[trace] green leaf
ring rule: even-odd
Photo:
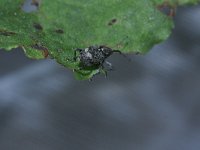
[[[24,0],[0,0],[0,48],[3,48],[7,50],[18,47],[22,47],[26,55],[31,58],[39,59],[46,58],[48,55],[62,65],[75,71],[77,79],[88,79],[101,71],[97,68],[92,68],[81,70],[79,68],[79,62],[73,61],[74,49],[79,48],[85,48],[94,45],[105,45],[114,49],[118,49],[124,53],[135,52],[145,53],[154,45],[166,39],[170,34],[173,27],[172,19],[169,17],[161,13],[155,6],[155,5],[164,3],[164,0],[84,0],[43,0],[37,12],[27,13],[21,10]],[[190,2],[197,2],[197,0],[183,0],[179,4],[184,4]],[[170,2],[176,2],[171,0]]]
[[[167,4],[171,6],[183,5],[190,4],[196,4],[200,2],[200,0],[152,0],[156,5]]]

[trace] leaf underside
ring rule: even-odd
[[[21,47],[29,58],[40,59],[46,58],[48,55],[59,63],[66,67],[76,71],[76,79],[88,79],[100,71],[97,69],[79,70],[79,62],[73,60],[74,49],[79,48],[85,48],[94,45],[105,45],[113,49],[118,49],[124,53],[136,52],[145,53],[154,45],[166,39],[170,34],[173,27],[173,23],[171,18],[158,11],[157,6],[166,3],[172,6],[179,4],[194,4],[200,1],[198,0],[128,0],[75,0],[42,0],[38,10],[35,12],[27,13],[22,10],[22,6],[25,0],[0,0],[0,48],[3,48],[8,51],[17,47]]]

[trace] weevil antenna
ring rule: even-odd
[[[130,58],[123,53],[119,50],[115,50],[111,51],[114,53],[118,53],[124,57],[129,61],[132,61],[131,58]]]

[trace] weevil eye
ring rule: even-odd
[[[107,56],[111,55],[112,49],[108,48],[101,48],[104,54]]]

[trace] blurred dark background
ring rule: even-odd
[[[119,55],[113,55],[109,60],[115,66],[115,71],[109,72],[107,80],[103,75],[96,76],[92,82],[86,81],[78,81],[74,79],[72,72],[56,63],[52,60],[31,60],[25,57],[22,51],[18,49],[11,52],[0,51],[0,150],[200,150],[200,6],[191,6],[187,7],[178,7],[176,18],[174,18],[176,26],[170,38],[166,41],[156,46],[145,56],[138,56],[130,55],[132,62],[127,61]]]

